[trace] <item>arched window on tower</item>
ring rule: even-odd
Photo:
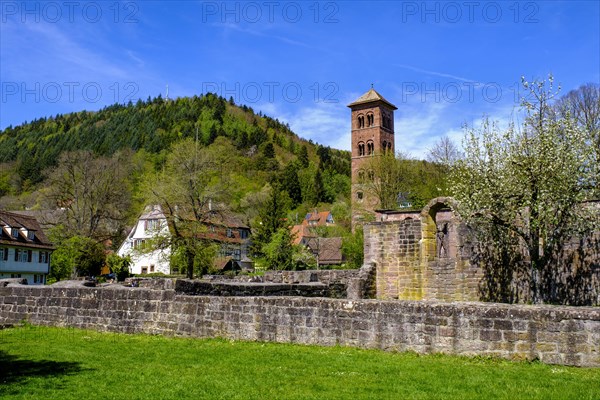
[[[368,141],[367,144],[367,154],[369,155],[373,155],[374,153],[374,145],[372,141]]]
[[[359,142],[358,145],[358,155],[360,156],[364,156],[365,154],[365,144],[363,142]]]
[[[374,172],[373,170],[369,170],[367,176],[368,174],[368,177],[369,181],[373,181],[374,179]]]
[[[363,115],[359,115],[358,118],[358,128],[364,128],[364,117]]]
[[[359,170],[358,173],[358,179],[360,183],[363,183],[365,178],[365,175],[364,170]]]
[[[382,145],[382,149],[384,153],[387,151],[387,142],[385,141],[383,141]]]
[[[388,151],[392,151],[392,143],[390,142],[388,142],[387,147],[388,147]]]

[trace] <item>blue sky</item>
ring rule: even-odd
[[[0,129],[40,117],[82,110],[96,110],[110,104],[165,94],[168,84],[170,98],[212,91],[287,122],[299,136],[340,149],[350,148],[349,104],[372,86],[398,108],[395,114],[396,149],[421,158],[440,136],[449,135],[460,143],[463,124],[476,125],[485,114],[500,121],[510,120],[518,103],[520,77],[545,78],[550,72],[561,85],[563,94],[588,82],[600,83],[600,1],[561,1],[353,2],[338,1],[326,2],[274,1],[241,2],[151,1],[60,1],[32,2],[0,1]]]

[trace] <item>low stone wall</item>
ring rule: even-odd
[[[106,287],[102,288],[0,287],[0,326],[27,321],[33,324],[74,327],[108,331],[205,337],[221,337],[239,340],[252,340],[324,345],[340,345],[424,353],[442,352],[452,354],[491,356],[513,359],[538,359],[547,363],[600,367],[600,309],[587,307],[530,306],[483,303],[450,303],[407,301],[347,300],[323,298],[285,297],[225,297],[180,295],[174,290],[155,290],[147,288]]]
[[[263,276],[237,276],[231,277],[220,275],[205,275],[200,283],[181,284],[177,290],[185,294],[225,296],[295,296],[345,298],[352,299],[375,298],[376,294],[375,285],[375,265],[366,263],[361,269],[345,270],[316,270],[294,271],[266,271]]]
[[[346,285],[340,284],[331,284],[327,285],[319,282],[295,284],[260,282],[253,283],[235,282],[210,282],[199,280],[185,280],[177,279],[175,285],[175,289],[178,294],[195,295],[224,296],[288,296],[313,297],[346,298],[347,294]]]

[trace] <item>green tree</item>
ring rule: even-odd
[[[290,162],[283,170],[280,175],[281,188],[287,192],[292,202],[291,207],[294,208],[298,206],[302,201],[302,197],[301,188],[299,180],[298,175],[299,166],[297,162]]]
[[[207,229],[207,222],[214,216],[220,213],[220,201],[226,197],[227,189],[223,182],[221,173],[222,169],[211,152],[199,147],[198,143],[189,138],[174,145],[167,159],[164,170],[159,172],[147,180],[148,197],[155,204],[161,204],[170,229],[170,234],[155,238],[152,244],[152,249],[170,248],[172,252],[180,254],[185,261],[185,268],[188,279],[192,279],[195,272],[202,275],[212,263],[213,252],[204,250],[213,243],[204,237]],[[201,270],[195,270],[194,266],[200,266]]]
[[[343,237],[342,242],[342,253],[349,267],[353,269],[358,269],[362,267],[364,260],[364,238],[362,225],[358,225],[354,232]]]
[[[64,226],[65,237],[80,236],[102,240],[110,238],[122,229],[125,223],[130,203],[130,188],[128,184],[128,178],[132,170],[129,153],[116,153],[112,158],[96,157],[89,151],[65,152],[60,157],[58,166],[49,172],[47,182],[48,190],[44,192],[47,202],[64,210],[60,223]]]
[[[521,100],[525,116],[523,126],[517,127],[513,124],[503,131],[486,119],[480,129],[468,129],[464,143],[465,157],[457,162],[452,172],[452,187],[455,198],[459,201],[461,215],[489,240],[495,237],[502,238],[491,245],[497,247],[508,241],[510,249],[521,252],[521,259],[528,263],[530,270],[530,285],[533,302],[553,301],[551,290],[541,291],[541,275],[551,276],[553,272],[553,260],[573,234],[589,231],[597,225],[597,220],[583,204],[587,200],[598,181],[597,162],[593,155],[594,151],[586,141],[586,134],[568,115],[557,119],[551,118],[551,101],[555,95],[552,76],[546,81],[522,82],[527,95]],[[501,231],[502,235],[492,234],[492,230]],[[502,268],[499,264],[491,268]]]
[[[113,253],[106,256],[106,263],[109,268],[111,273],[114,273],[118,281],[123,281],[130,275],[131,259],[129,256],[122,257],[117,254]]]
[[[305,144],[300,147],[300,152],[298,156],[298,159],[302,168],[305,168],[309,166],[309,159],[307,146]]]
[[[59,280],[79,276],[95,276],[99,275],[106,259],[103,246],[99,243],[90,238],[79,236],[73,236],[59,244],[56,249],[52,254],[51,270],[49,276],[54,279]]]
[[[396,209],[398,206],[398,197],[400,193],[407,192],[410,180],[410,165],[402,154],[395,155],[391,152],[386,152],[382,154],[378,154],[371,158],[367,164],[366,171],[361,171],[362,183],[369,194],[375,198],[380,209]]]
[[[262,250],[266,264],[267,269],[276,270],[294,270],[296,266],[294,262],[294,255],[295,251],[293,243],[293,237],[289,228],[287,227],[281,227],[271,236],[271,241],[263,246]]]
[[[263,247],[272,241],[272,236],[280,229],[285,227],[287,223],[286,215],[289,209],[290,200],[286,192],[282,191],[277,183],[273,184],[269,196],[264,204],[260,208],[259,215],[256,220],[253,228],[253,232],[251,252],[255,257],[262,257],[265,255]]]

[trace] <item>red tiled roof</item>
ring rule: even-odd
[[[326,264],[341,264],[343,261],[342,250],[341,252],[342,244],[342,237],[334,237],[332,238],[321,238],[319,241],[319,264],[323,265]]]

